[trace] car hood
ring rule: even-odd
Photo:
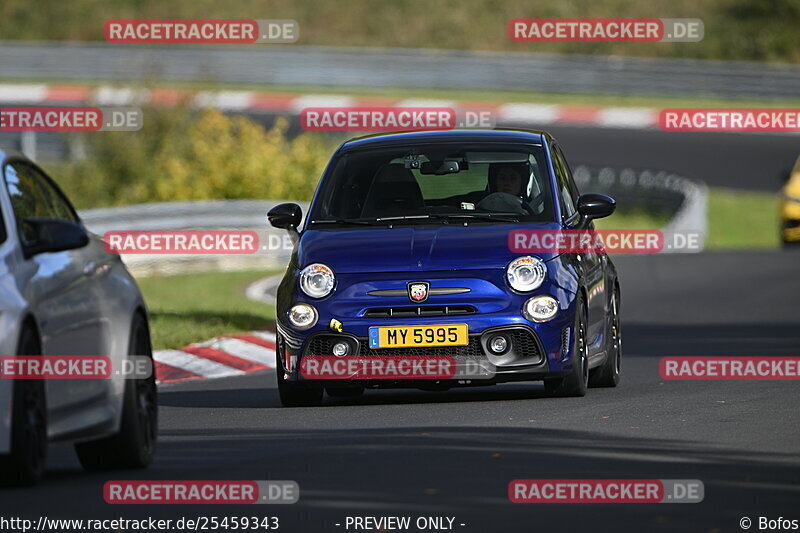
[[[521,255],[510,251],[508,241],[510,231],[524,229],[559,229],[560,225],[553,223],[539,224],[478,224],[467,226],[460,225],[375,227],[322,230],[306,230],[302,235],[297,251],[297,267],[304,267],[312,263],[324,263],[339,273],[378,272],[401,272],[505,268],[512,259]],[[553,253],[532,253],[546,262],[558,255]]]

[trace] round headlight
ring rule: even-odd
[[[539,287],[545,279],[546,269],[543,262],[537,258],[529,256],[525,256],[516,259],[510,263],[507,269],[507,278],[510,286],[515,290],[521,292],[529,292]]]
[[[527,300],[523,307],[523,313],[529,320],[537,322],[544,322],[553,318],[557,313],[559,309],[558,301],[554,298],[550,296],[543,295],[534,297]]]
[[[300,286],[303,292],[310,297],[315,298],[322,298],[328,295],[333,290],[335,279],[332,269],[324,264],[314,263],[304,268],[300,274]]]
[[[296,328],[300,330],[305,330],[314,326],[317,322],[318,317],[316,309],[312,306],[304,303],[297,303],[289,311],[288,316],[289,322]]]

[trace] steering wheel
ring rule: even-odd
[[[476,208],[487,211],[504,212],[512,212],[520,214],[525,214],[528,210],[520,197],[511,194],[500,192],[496,192],[488,195],[476,204]]]
[[[539,208],[543,206],[544,200],[544,194],[542,193],[533,198],[531,204],[527,202],[523,201],[522,203],[523,207],[527,212],[533,216],[539,215],[543,209],[538,212],[533,209],[539,210]],[[533,204],[533,206],[530,205]]]

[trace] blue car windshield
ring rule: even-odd
[[[312,226],[359,224],[382,225],[386,223],[418,224],[447,223],[454,221],[471,223],[548,222],[555,220],[549,175],[542,147],[533,145],[481,144],[474,145],[454,144],[431,144],[387,147],[350,152],[338,157],[325,177],[310,219]]]

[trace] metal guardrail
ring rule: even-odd
[[[274,270],[284,268],[288,263],[292,248],[287,232],[270,227],[266,219],[267,210],[284,201],[270,200],[216,200],[205,201],[156,203],[86,210],[80,211],[80,216],[89,230],[99,235],[114,230],[178,230],[201,229],[205,230],[222,229],[252,230],[257,232],[262,249],[258,253],[242,255],[171,255],[165,254],[139,255],[123,254],[122,259],[136,276],[165,275],[211,271]],[[309,203],[298,202],[305,214]]]
[[[474,89],[562,93],[742,97],[764,99],[796,97],[800,86],[800,66],[749,62],[572,55],[509,52],[472,52],[437,50],[287,46],[278,47],[214,45],[123,45],[95,42],[36,42],[0,41],[0,65],[5,79],[142,80],[159,80],[337,87]]]
[[[641,207],[648,210],[655,210],[670,213],[670,222],[661,230],[665,233],[697,233],[699,249],[685,251],[702,251],[707,232],[707,204],[708,188],[704,183],[689,179],[669,172],[644,169],[601,167],[591,167],[582,165],[575,168],[574,175],[576,183],[582,192],[598,192],[610,195],[617,200],[618,205]]]

